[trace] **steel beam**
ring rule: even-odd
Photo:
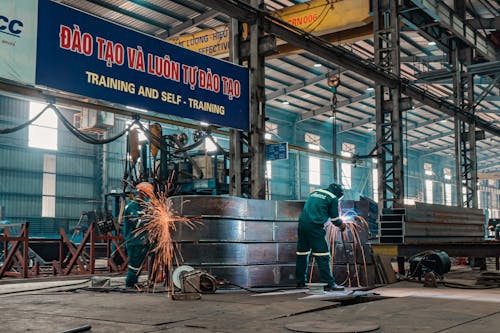
[[[357,102],[363,101],[363,100],[374,97],[374,93],[367,93],[359,95],[341,101],[337,103],[336,108],[337,110],[341,108]],[[331,111],[331,105],[329,104],[321,107],[315,110],[310,111],[305,113],[300,116],[297,122],[301,122],[314,117]]]
[[[449,145],[447,146],[438,148],[426,151],[422,151],[425,152],[425,155],[429,155],[433,154],[447,150],[454,148],[454,145]],[[487,149],[482,149],[481,152],[485,152],[494,150],[498,150],[500,148],[500,144],[496,145],[493,145],[491,146]]]
[[[342,73],[346,71],[343,70],[339,72],[327,71],[329,72],[314,77],[286,87],[281,88],[273,92],[266,94],[266,101],[270,101],[298,90],[300,90],[309,86],[315,84],[324,80],[330,76],[334,73]]]
[[[495,16],[497,17],[489,18],[479,18],[471,19],[467,20],[467,24],[474,28],[475,29],[480,30],[478,29],[483,29],[500,30],[500,16]]]
[[[95,4],[123,15],[128,16],[137,20],[147,23],[151,25],[168,31],[171,27],[170,25],[164,24],[155,20],[151,19],[147,17],[124,9],[116,5],[111,4],[102,0],[86,0],[89,2]],[[184,19],[186,18],[181,18]]]
[[[449,132],[440,133],[436,135],[424,137],[425,138],[409,141],[408,142],[408,146],[410,147],[414,146],[444,137],[447,136],[453,135],[454,132],[453,131],[449,131]]]
[[[171,28],[165,32],[157,35],[157,37],[162,38],[172,37],[176,36],[193,27],[193,26],[197,26],[217,16],[220,13],[217,11],[212,9],[191,19],[189,19],[178,25]]]
[[[437,42],[445,47],[445,49],[450,47],[449,41],[450,36],[460,40],[461,44],[467,45],[475,50],[482,56],[491,61],[496,60],[498,56],[498,52],[492,42],[491,42],[473,28],[466,23],[464,16],[460,12],[466,3],[462,0],[460,4],[455,3],[454,10],[449,7],[441,0],[404,0],[403,4],[406,10],[406,18],[416,26],[418,30],[423,32]],[[416,18],[422,18],[416,23]]]
[[[475,121],[477,127],[500,137],[500,127],[496,126],[490,122],[474,115],[459,108],[447,101],[389,73],[367,60],[363,59],[342,47],[336,46],[325,40],[310,34],[291,25],[275,17],[264,11],[251,6],[239,0],[197,0],[197,1],[221,12],[245,22],[253,21],[259,16],[263,17],[265,31],[274,34],[285,41],[326,60],[357,73],[369,79],[393,88],[400,87],[402,93],[415,100],[423,103],[440,112],[457,117],[466,122]]]

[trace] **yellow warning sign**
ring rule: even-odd
[[[228,26],[224,25],[200,31],[193,34],[188,34],[178,37],[170,38],[166,41],[189,49],[209,56],[216,56],[222,54],[227,54],[229,51],[229,31]]]

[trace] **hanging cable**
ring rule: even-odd
[[[92,144],[105,144],[110,143],[116,140],[122,136],[129,131],[132,126],[139,122],[138,120],[135,120],[122,131],[116,135],[110,138],[102,140],[97,139],[82,132],[75,127],[62,113],[54,104],[49,104],[43,108],[43,110],[30,120],[24,123],[14,127],[0,130],[0,134],[9,134],[23,129],[32,124],[37,120],[49,109],[53,110],[56,115],[63,125],[75,136],[80,140],[87,143]]]
[[[114,136],[107,139],[100,140],[86,134],[82,132],[75,127],[71,123],[62,113],[57,107],[52,104],[48,104],[56,114],[59,119],[66,128],[75,136],[80,140],[87,143],[92,144],[105,144],[110,143],[118,139],[122,136],[129,131],[132,126],[140,122],[136,119],[131,123],[120,132]]]
[[[17,126],[13,127],[14,128],[0,129],[0,134],[8,134],[21,130],[35,122],[46,110],[50,108],[50,104],[43,109],[43,110],[30,120],[29,121]]]

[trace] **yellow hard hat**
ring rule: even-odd
[[[154,187],[151,183],[147,182],[141,182],[135,186],[136,190],[137,190],[145,194],[149,197],[152,198],[154,195]]]

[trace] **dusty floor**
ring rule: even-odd
[[[472,290],[440,287],[436,289],[426,288],[415,282],[401,282],[371,291],[390,298],[352,305],[342,305],[337,301],[342,292],[319,296],[310,296],[299,290],[280,292],[269,295],[230,291],[219,291],[215,294],[203,296],[199,301],[172,301],[164,294],[129,293],[111,292],[107,293],[73,289],[88,284],[88,279],[53,282],[37,282],[9,284],[0,284],[0,309],[1,317],[0,332],[59,332],[89,324],[93,327],[90,332],[239,332],[290,332],[285,325],[310,321],[335,322],[349,325],[361,321],[374,323],[381,327],[374,332],[394,333],[405,332],[454,333],[465,332],[500,333],[500,289]],[[39,291],[32,291],[38,288],[45,288]]]

